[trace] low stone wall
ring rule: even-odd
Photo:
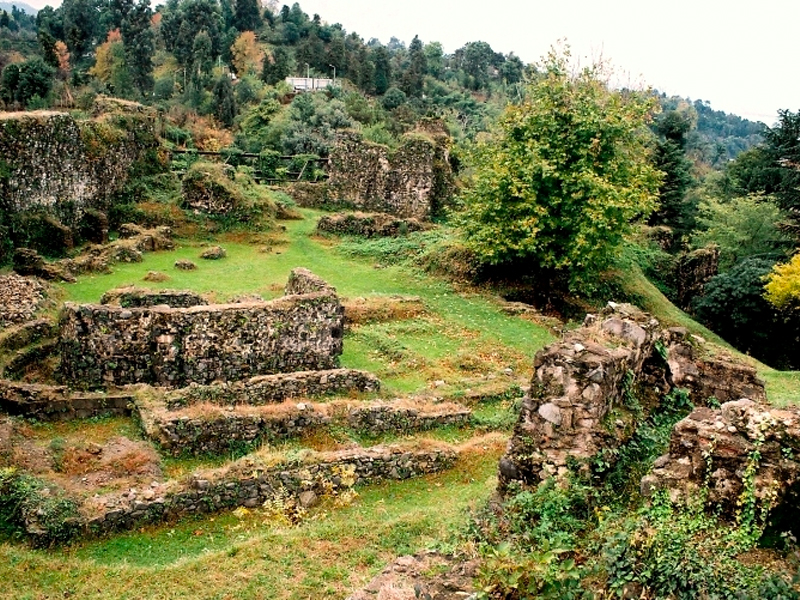
[[[462,426],[469,423],[473,412],[464,406],[448,403],[422,407],[406,406],[400,406],[388,403],[375,404],[351,408],[347,416],[347,422],[350,427],[368,435],[377,435],[387,432],[407,433],[432,429],[438,427],[450,425]]]
[[[747,398],[723,404],[719,409],[698,408],[676,425],[671,436],[669,452],[655,462],[652,473],[642,479],[642,494],[648,496],[658,489],[666,489],[673,501],[686,503],[702,497],[702,490],[707,488],[707,503],[729,517],[740,511],[753,509],[755,516],[771,508],[782,508],[785,514],[797,515],[798,506],[797,485],[800,480],[800,462],[796,453],[800,447],[800,412],[797,408],[781,409],[760,406]]]
[[[41,340],[51,338],[57,333],[55,323],[47,319],[38,319],[26,322],[5,331],[0,335],[0,351],[13,351],[22,349]]]
[[[164,305],[174,308],[185,308],[208,305],[207,301],[198,294],[187,290],[162,290],[158,291],[143,288],[127,287],[107,291],[101,298],[100,303],[117,305],[126,308],[138,308]]]
[[[293,398],[303,398],[355,392],[374,392],[380,390],[380,381],[373,375],[364,371],[348,369],[319,370],[258,376],[245,381],[226,382],[203,386],[195,385],[169,392],[165,396],[165,404],[170,410],[203,402],[219,405],[260,405],[280,402]]]
[[[0,380],[0,410],[10,415],[34,419],[38,421],[57,421],[115,415],[131,415],[133,395],[123,393],[117,394],[73,394],[65,387],[23,383],[5,380]]]
[[[149,308],[125,308],[103,305],[65,304],[60,321],[60,377],[63,382],[76,386],[87,387],[147,383],[171,387],[185,386],[190,383],[208,384],[217,380],[234,381],[262,374],[335,368],[342,350],[343,308],[337,297],[328,291],[281,297],[270,302],[199,306],[188,308],[153,307]]]
[[[685,330],[662,330],[655,319],[629,305],[611,305],[598,316],[588,315],[583,327],[566,335],[563,339],[537,353],[534,364],[535,371],[507,452],[500,462],[500,488],[505,489],[512,480],[531,486],[548,477],[567,473],[569,461],[588,463],[600,450],[618,448],[632,436],[638,424],[657,408],[662,396],[675,387],[688,387],[692,401],[700,406],[712,395],[723,400],[750,392],[755,397],[764,397],[764,385],[757,378],[754,368],[723,358],[705,356],[699,341],[691,338]],[[638,406],[628,405],[627,394],[635,395]]]
[[[449,445],[429,443],[418,447],[398,445],[320,453],[305,451],[295,460],[263,458],[256,455],[242,459],[231,466],[197,475],[187,483],[169,482],[140,491],[136,490],[92,498],[81,508],[83,523],[79,529],[85,533],[100,534],[115,530],[130,529],[145,523],[176,519],[190,514],[209,513],[241,506],[253,508],[276,499],[297,501],[301,494],[311,492],[318,496],[359,485],[390,479],[401,480],[445,470],[453,465],[457,454]]]
[[[350,235],[370,238],[377,237],[395,237],[413,232],[425,230],[426,226],[418,220],[413,218],[405,219],[382,213],[338,213],[321,217],[317,225],[317,231],[339,235]]]
[[[361,404],[342,400],[320,403],[286,401],[277,405],[223,407],[211,404],[199,404],[175,410],[168,409],[161,399],[148,397],[153,393],[149,390],[138,396],[136,402],[140,422],[147,438],[159,444],[163,452],[176,456],[184,454],[222,454],[250,449],[265,441],[276,442],[305,435],[315,428],[336,424],[355,429],[362,435],[377,436],[386,432],[409,433],[447,425],[466,425],[471,420],[471,411],[463,406],[452,403],[430,404],[426,402],[405,401],[401,403],[378,402]]]

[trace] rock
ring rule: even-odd
[[[218,260],[226,257],[227,254],[225,249],[220,246],[213,246],[208,248],[201,253],[200,258],[210,260]]]
[[[193,262],[186,259],[178,259],[174,264],[176,269],[189,271],[190,270],[195,270],[198,266]]]
[[[308,491],[301,492],[298,497],[298,501],[303,508],[310,508],[318,503],[318,498],[316,493],[312,490],[306,490]]]
[[[143,279],[144,281],[155,282],[162,282],[167,281],[170,279],[169,275],[159,271],[149,271]]]

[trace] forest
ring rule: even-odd
[[[496,51],[485,41],[470,42],[448,54],[438,41],[365,38],[295,4],[249,0],[171,0],[153,7],[149,0],[68,0],[31,15],[15,7],[0,10],[0,106],[5,112],[51,110],[88,118],[98,98],[111,97],[139,103],[158,115],[160,143],[170,162],[166,172],[145,172],[116,192],[108,218],[111,231],[132,220],[151,227],[166,225],[201,237],[240,232],[282,216],[300,221],[303,214],[291,198],[292,185],[326,180],[325,165],[342,137],[355,132],[364,143],[391,153],[434,123],[445,132],[448,168],[454,174],[446,202],[436,207],[432,226],[386,241],[345,239],[337,248],[347,260],[372,260],[377,270],[401,264],[464,289],[490,289],[508,302],[534,306],[539,319],[555,319],[559,334],[577,329],[586,313],[603,309],[608,301],[654,306],[653,297],[662,295],[679,309],[674,325],[696,320],[721,348],[760,361],[771,373],[800,370],[800,117],[800,111],[779,110],[776,123],[757,123],[712,108],[712,101],[667,95],[653,89],[617,89],[610,85],[610,64],[576,67],[567,44],[557,45],[536,63]],[[480,546],[484,566],[479,576],[485,598],[797,598],[796,583],[781,568],[755,572],[731,559],[755,551],[765,531],[788,565],[797,552],[795,531],[782,532],[739,505],[734,528],[715,531],[717,516],[691,510],[678,514],[666,499],[645,506],[615,496],[615,484],[633,496],[631,481],[669,444],[669,431],[689,411],[685,396],[669,393],[660,412],[647,413],[626,382],[625,406],[642,424],[630,445],[595,458],[590,476],[562,489],[550,483],[513,495],[501,515],[484,505],[459,535]],[[206,229],[177,200],[202,165],[229,186],[241,184],[248,201],[260,206],[255,182],[270,184],[269,218],[233,218]],[[359,361],[372,367],[375,354],[394,357],[382,373],[399,389],[412,385],[395,372],[404,352],[414,348],[413,334],[400,345],[391,326],[370,324],[376,331],[349,333]],[[30,232],[8,206],[0,205],[0,269],[11,264],[15,248],[33,247],[48,259],[65,259],[69,253]],[[298,257],[311,227],[290,221],[291,257]],[[447,301],[412,278],[406,283],[426,302],[444,312]],[[326,81],[321,91],[301,93],[286,81],[293,76]],[[386,274],[359,270],[343,260],[341,264],[394,289]],[[212,153],[228,167],[209,167],[202,153]],[[0,192],[11,171],[0,158]],[[357,281],[336,285],[366,296]],[[498,319],[498,338],[515,338]],[[433,336],[438,324],[431,320],[421,337]],[[307,254],[327,267],[319,248]],[[469,372],[469,358],[459,355],[459,368]],[[797,449],[784,448],[787,461]]]

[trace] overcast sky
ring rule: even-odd
[[[393,36],[407,43],[417,34],[423,42],[440,41],[448,54],[470,41],[484,41],[502,53],[514,52],[526,62],[536,62],[557,40],[566,38],[575,55],[589,60],[601,56],[610,60],[626,79],[672,94],[710,101],[712,107],[773,125],[778,109],[800,110],[800,78],[797,66],[800,55],[800,0],[761,0],[757,2],[710,0],[495,0],[479,2],[446,0],[302,0],[299,5],[310,15],[317,13],[328,23],[340,22],[349,33],[355,31],[366,40],[375,37],[385,43]],[[48,0],[28,0],[39,9]]]
[[[448,54],[470,41],[487,41],[496,51],[517,53],[525,62],[535,62],[560,38],[566,38],[573,50],[573,55],[590,59],[600,56],[610,60],[630,81],[652,86],[666,93],[710,101],[712,107],[773,125],[778,109],[800,110],[800,78],[797,65],[800,58],[800,0],[761,0],[757,2],[710,0],[494,0],[481,2],[433,0],[302,0],[299,5],[310,15],[317,13],[329,23],[341,23],[348,32],[354,31],[367,40],[373,36],[386,43],[392,35],[407,43],[417,34],[423,42],[440,41]]]

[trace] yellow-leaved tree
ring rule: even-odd
[[[800,310],[800,254],[796,254],[788,263],[776,265],[766,279],[765,292],[765,298],[775,307],[782,310]]]
[[[264,53],[257,43],[254,32],[250,31],[245,31],[239,35],[231,46],[232,60],[233,67],[237,74],[241,77],[246,75],[260,73],[264,57]]]

